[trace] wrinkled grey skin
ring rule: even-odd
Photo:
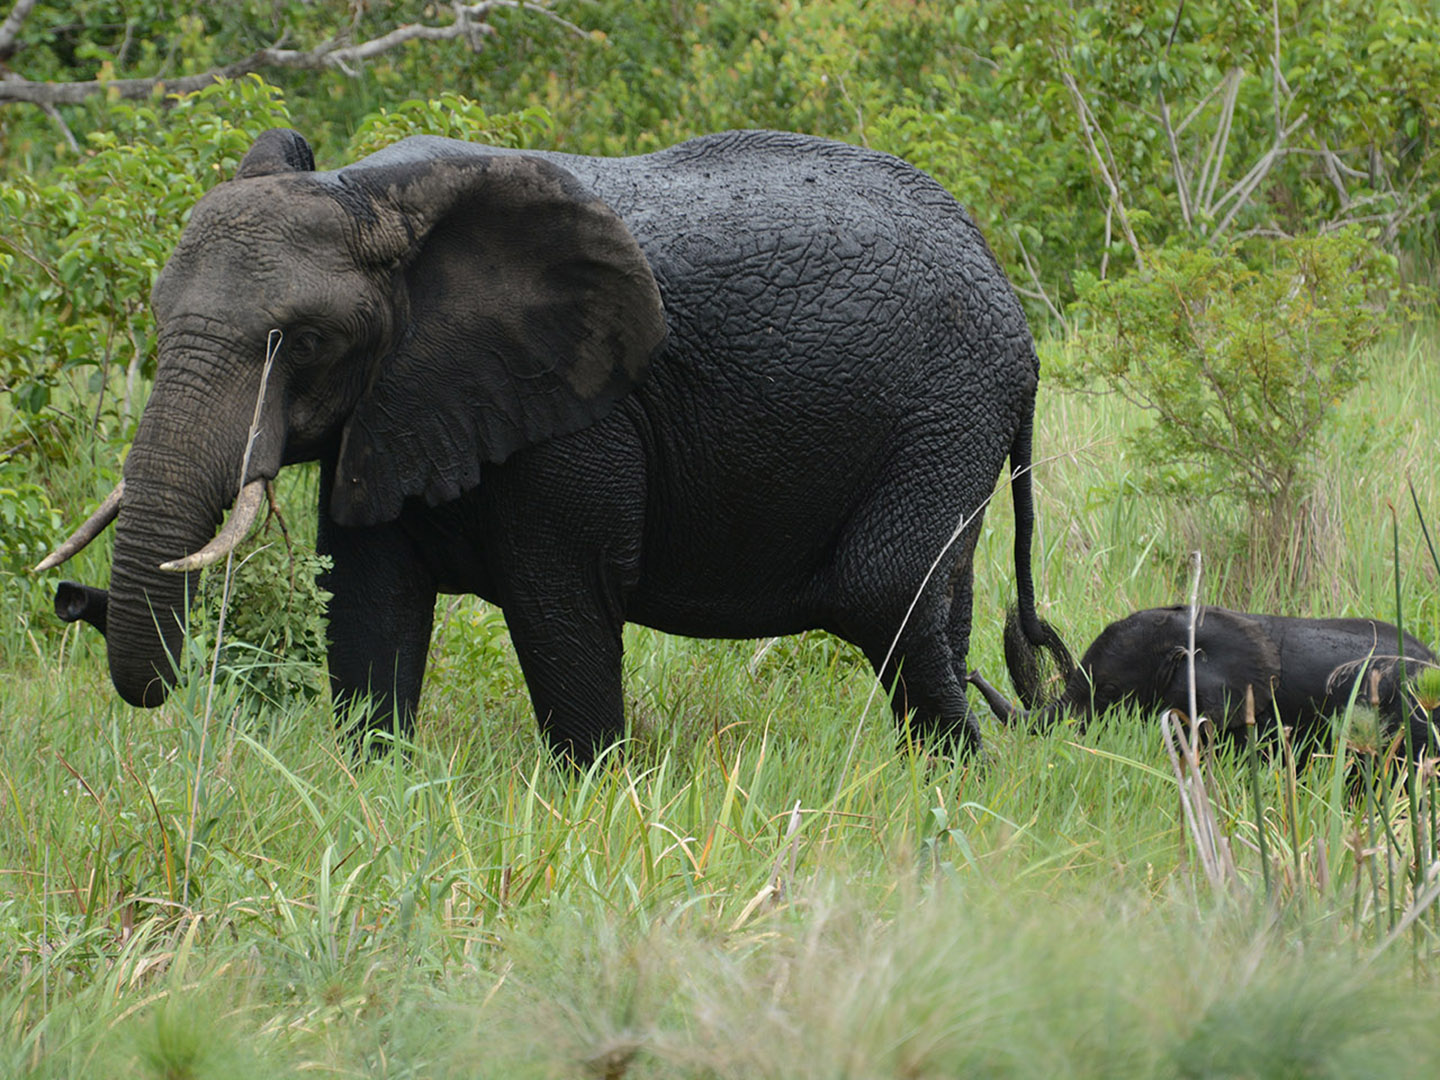
[[[1361,618],[1315,619],[1243,613],[1216,607],[1201,607],[1196,625],[1196,710],[1231,736],[1243,735],[1245,687],[1253,687],[1257,726],[1262,734],[1274,731],[1278,719],[1302,747],[1313,747],[1329,736],[1330,718],[1343,713],[1358,682],[1355,699],[1360,705],[1372,702],[1372,671],[1380,677],[1374,689],[1386,731],[1399,732],[1405,715],[1416,749],[1429,745],[1438,716],[1429,714],[1407,693],[1402,693],[1397,660],[1400,638],[1394,624]],[[1187,656],[1190,608],[1179,606],[1138,611],[1107,626],[1085,652],[1079,664],[1063,671],[1061,692],[1038,708],[1043,692],[1030,646],[1012,618],[1006,632],[1007,667],[1028,714],[1017,710],[976,672],[969,676],[1002,721],[1027,720],[1038,730],[1070,716],[1082,723],[1121,704],[1156,713],[1171,709],[1190,714]],[[1435,655],[1417,639],[1406,633],[1403,651],[1409,676],[1436,662]]]
[[[235,177],[202,198],[152,292],[159,342],[157,381],[127,460],[108,602],[108,651],[113,682],[126,701],[155,706],[168,691],[187,581],[156,566],[205,545],[234,497],[270,330],[284,332],[246,480],[273,477],[285,463],[320,460],[319,550],[332,558],[329,669],[338,705],[369,693],[373,725],[407,724],[418,702],[437,593],[474,593],[502,606],[539,720],[556,750],[585,761],[622,733],[621,629],[626,620],[689,636],[753,637],[824,628],[861,647],[919,731],[979,746],[978,726],[964,703],[973,549],[984,507],[1007,456],[1015,470],[1017,594],[1029,642],[1064,651],[1034,612],[1029,562],[1033,512],[1028,468],[1038,363],[1019,303],[978,230],[952,198],[921,172],[887,155],[797,135],[754,132],[707,136],[652,155],[612,160],[504,150],[430,137],[408,139],[336,172],[315,172],[303,137],[280,129],[259,138]]]

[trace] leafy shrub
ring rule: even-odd
[[[1385,249],[1433,260],[1437,191],[1432,119],[1440,96],[1440,34],[1429,6],[1416,0],[1396,0],[1379,5],[1230,4],[1209,0],[1166,6],[1109,0],[1077,5],[1049,0],[978,0],[953,6],[933,74],[887,82],[893,108],[874,101],[865,121],[871,143],[927,167],[973,209],[1010,274],[1037,301],[1042,289],[1056,307],[1032,304],[1033,315],[1053,315],[1076,296],[1079,274],[1132,267],[1144,249],[1183,236],[1207,243],[1329,231],[1347,223],[1360,225]],[[1252,244],[1243,253],[1263,265],[1262,245]]]
[[[22,613],[21,620],[26,619],[32,605],[39,605],[41,595],[47,598],[51,578],[37,579],[28,570],[48,553],[61,527],[61,515],[52,505],[48,494],[42,486],[25,481],[18,462],[0,460],[0,591],[16,600],[15,609]]]
[[[348,148],[348,161],[366,155],[407,136],[425,134],[487,143],[498,146],[519,147],[531,145],[550,130],[550,116],[542,106],[532,106],[516,112],[492,115],[479,103],[460,94],[444,93],[435,99],[406,101],[391,109],[383,107],[365,117],[351,139]]]
[[[326,649],[326,609],[331,595],[317,585],[316,575],[330,567],[330,559],[261,532],[237,548],[232,567],[230,590],[219,659],[221,676],[239,682],[254,702],[272,707],[312,699],[323,693]],[[224,591],[224,567],[222,563],[206,574],[198,602],[191,610],[191,645],[207,664],[213,653]]]
[[[51,504],[48,494],[42,486],[22,480],[18,462],[0,462],[0,572],[21,575],[48,553],[55,535],[61,526],[60,514]]]
[[[1266,270],[1251,269],[1235,252],[1175,246],[1147,255],[1148,270],[1105,281],[1088,274],[1077,277],[1077,362],[1055,373],[1062,383],[1080,387],[1098,381],[1133,402],[1152,418],[1128,439],[1137,459],[1150,470],[1141,480],[1142,490],[1184,497],[1237,501],[1248,514],[1255,548],[1266,553],[1293,534],[1310,488],[1310,467],[1318,435],[1338,403],[1367,377],[1367,347],[1384,328],[1385,308],[1394,295],[1395,260],[1378,252],[1356,229],[1322,236],[1271,242],[1272,266]]]
[[[153,373],[154,331],[148,308],[151,285],[175,243],[192,206],[214,182],[231,174],[256,133],[288,122],[288,113],[276,89],[253,77],[211,87],[168,103],[113,103],[107,128],[89,133],[86,153],[43,177],[21,176],[0,185],[0,207],[8,220],[0,250],[0,294],[8,297],[7,333],[0,336],[0,383],[16,410],[15,431],[0,431],[0,445],[63,439],[76,414],[102,433],[121,439],[138,408],[139,382]],[[69,408],[77,396],[84,403],[78,411]],[[104,431],[105,418],[119,422]]]

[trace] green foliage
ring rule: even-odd
[[[46,489],[23,478],[27,474],[16,461],[0,461],[0,573],[21,575],[46,555],[61,524],[59,512],[52,506]]]
[[[267,70],[321,157],[338,156],[368,114],[452,95],[458,85],[493,114],[545,109],[554,119],[548,142],[581,153],[633,153],[720,128],[772,126],[862,141],[922,163],[971,206],[1016,282],[1047,290],[1058,307],[1073,296],[1073,274],[1133,261],[1123,224],[1147,247],[1178,235],[1234,237],[1262,229],[1301,234],[1341,220],[1357,220],[1387,246],[1431,257],[1437,169],[1430,131],[1440,100],[1440,29],[1426,0],[1390,0],[1374,5],[1188,3],[1171,8],[1114,0],[1081,5],[1023,0],[896,4],[843,0],[788,5],[732,0],[682,6],[602,1],[556,7],[570,27],[528,10],[496,10],[480,49],[461,41],[418,43],[376,56],[354,72]],[[63,13],[42,4],[22,34],[24,73],[35,78],[104,78],[153,73],[164,61],[183,73],[201,70],[278,39],[303,50],[326,40],[362,41],[392,28],[394,7],[325,0],[219,4],[202,9],[156,0],[135,6],[84,0]],[[66,115],[76,127],[111,128],[109,107],[96,103]],[[17,147],[23,160],[43,120],[31,115]],[[1231,199],[1226,195],[1258,167],[1260,183]],[[1110,193],[1099,158],[1113,175],[1118,195]],[[1097,149],[1085,145],[1086,112]]]
[[[1142,488],[1187,497],[1237,499],[1249,509],[1266,536],[1287,537],[1309,490],[1316,441],[1335,408],[1367,376],[1368,347],[1385,326],[1383,313],[1394,285],[1394,259],[1379,254],[1356,229],[1318,237],[1274,242],[1268,250],[1275,262],[1263,271],[1249,268],[1234,252],[1171,246],[1148,255],[1148,271],[1106,281],[1084,274],[1077,279],[1077,364],[1054,372],[1062,383],[1077,387],[1099,381],[1145,411],[1151,420],[1127,438],[1143,469]]]
[[[522,705],[528,699],[525,686],[519,672],[506,623],[500,609],[473,596],[457,596],[445,600],[443,612],[437,612],[431,661],[427,666],[427,685],[454,687],[459,693],[499,700],[512,700]]]
[[[551,111],[556,148],[578,153],[625,154],[653,150],[701,133],[732,128],[777,128],[861,140],[868,112],[890,99],[898,86],[920,81],[931,67],[945,64],[947,11],[936,4],[897,5],[835,0],[812,4],[779,5],[751,0],[723,0],[691,6],[639,5],[618,0],[602,0],[573,9],[569,16],[595,32],[584,40],[517,17],[497,18],[498,39],[469,62],[474,78],[497,108],[516,109],[536,102]]]
[[[317,698],[325,692],[326,608],[331,595],[318,586],[316,575],[328,569],[331,561],[308,548],[292,547],[287,539],[257,534],[235,551],[219,657],[221,676],[240,684],[244,696],[262,712]],[[207,573],[198,603],[192,609],[190,646],[196,660],[207,665],[211,662],[225,588],[225,566],[221,563]]]
[[[366,117],[352,136],[347,153],[348,161],[374,152],[398,140],[413,135],[434,135],[507,147],[534,146],[550,131],[550,118],[545,108],[534,106],[512,113],[492,115],[479,103],[461,95],[447,92],[434,99],[404,101],[392,109],[382,107]]]
[[[113,104],[107,129],[90,133],[88,150],[79,160],[58,167],[47,176],[23,176],[0,184],[0,203],[7,225],[0,233],[0,288],[14,314],[0,343],[0,381],[16,413],[10,431],[0,431],[0,446],[39,440],[48,450],[58,437],[125,437],[138,410],[139,380],[153,374],[154,330],[148,307],[150,287],[173,247],[191,207],[213,183],[231,174],[256,133],[289,121],[277,91],[254,77],[210,88],[170,104]]]
[[[1390,0],[1377,6],[1333,4],[1233,4],[1210,0],[1161,7],[1114,0],[1081,5],[1025,0],[980,0],[954,7],[945,66],[930,80],[907,79],[894,108],[871,108],[866,128],[873,144],[925,165],[972,207],[1017,284],[1048,294],[1057,309],[1073,298],[1079,273],[1105,275],[1133,267],[1140,250],[1184,237],[1218,246],[1236,238],[1308,234],[1351,222],[1388,249],[1432,254],[1438,167],[1430,128],[1440,108],[1440,25],[1424,0]],[[1270,260],[1253,245],[1243,252],[1258,267]]]
[[[27,479],[28,473],[16,460],[0,460],[0,593],[13,599],[14,609],[22,624],[26,624],[42,601],[48,609],[50,591],[55,579],[53,573],[37,580],[29,570],[49,552],[61,527],[61,514],[53,507],[46,488]]]

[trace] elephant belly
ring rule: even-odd
[[[669,633],[695,637],[745,638],[787,634],[824,626],[828,617],[816,586],[825,568],[792,556],[784,565],[761,565],[741,547],[729,552],[706,549],[675,552],[685,563],[684,572],[672,572],[671,560],[656,560],[656,569],[645,573],[625,601],[625,619]]]
[[[777,504],[746,500],[713,501],[667,512],[645,532],[639,577],[626,602],[626,619],[667,632],[699,637],[753,637],[797,632],[823,625],[827,616],[824,582],[830,570],[837,541],[844,524],[843,503],[852,493],[836,490],[831,505],[803,504],[789,494]]]

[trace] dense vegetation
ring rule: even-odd
[[[632,744],[582,778],[550,769],[499,614],[472,600],[443,601],[416,743],[364,769],[337,742],[323,693],[309,516],[314,475],[294,468],[280,485],[290,536],[269,525],[234,582],[215,670],[220,577],[194,615],[193,669],[182,691],[153,713],[117,703],[97,637],[48,614],[56,575],[25,572],[114,483],[154,370],[148,289],[196,197],[231,171],[256,132],[283,123],[305,131],[325,168],[416,130],[591,153],[636,153],[725,126],[778,126],[869,143],[928,168],[970,206],[1029,306],[1045,366],[1037,427],[1042,607],[1075,649],[1130,609],[1184,600],[1198,549],[1204,599],[1295,614],[1376,614],[1440,644],[1440,570],[1420,523],[1440,524],[1433,421],[1440,412],[1440,337],[1428,315],[1435,269],[1440,24],[1430,3],[965,3],[599,3],[558,5],[563,22],[520,7],[489,9],[487,31],[392,49],[343,68],[270,66],[179,100],[101,92],[52,108],[0,106],[0,881],[0,1072],[14,1076],[843,1076],[1423,1076],[1439,1051],[1434,766],[1407,775],[1357,718],[1342,744],[1295,775],[1284,752],[1206,762],[1207,797],[1185,803],[1154,717],[1034,738],[987,725],[984,762],[951,762],[898,740],[862,658],[821,633],[770,643],[685,641],[631,628],[626,677]],[[277,42],[298,52],[373,40],[394,27],[395,6],[332,1],[80,3],[32,6],[0,61],[32,84],[176,77],[206,72]],[[1000,492],[977,553],[975,666],[998,676],[1002,611],[1013,595],[1008,496]],[[1208,805],[1235,865],[1210,867],[1202,826]],[[66,575],[105,582],[105,542]],[[452,9],[415,6],[402,19],[441,25]]]

